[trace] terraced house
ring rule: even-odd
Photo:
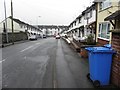
[[[115,11],[114,13],[109,16],[105,18],[105,21],[110,21],[108,22],[112,23],[114,28],[111,30],[109,31],[112,33],[112,37],[111,44],[112,42],[112,47],[116,52],[116,53],[113,58],[112,69],[111,82],[115,85],[120,87],[120,5],[120,0],[119,1],[118,5],[119,7],[118,8],[119,10]]]
[[[13,23],[14,27],[13,25],[14,29],[14,41],[26,40],[30,37],[29,36],[33,35],[37,35],[38,36],[42,35],[42,31],[40,30],[36,27],[22,21],[18,19],[14,18],[13,19]],[[4,43],[6,43],[6,34],[8,34],[8,43],[12,41],[12,31],[11,18],[12,20],[11,16],[9,17],[5,20],[3,20],[0,24],[0,35],[2,35],[3,44]]]
[[[97,12],[97,26],[96,31],[97,29],[96,34],[97,38],[96,36],[96,43],[97,41],[99,46],[100,44],[100,46],[108,43],[111,44],[111,40],[112,36],[111,32],[108,32],[114,28],[114,23],[113,25],[114,21],[111,20],[109,23],[109,21],[105,21],[105,18],[117,11],[119,9],[119,5],[118,4],[119,0],[100,0],[100,3],[99,0],[95,0]]]
[[[53,25],[37,25],[38,28],[42,31],[44,35],[49,36],[53,36],[59,34],[63,31],[67,29],[69,27],[65,26]]]
[[[70,22],[69,29],[67,32],[69,39],[74,42],[79,46],[80,46],[80,43],[78,42],[85,41],[88,36],[91,35],[94,37],[94,41],[96,38],[96,4],[92,4],[91,6],[86,8],[86,10],[84,10],[71,24]]]
[[[111,75],[110,79],[112,84],[116,85],[116,86],[120,87],[120,0],[94,0],[94,4],[93,5],[89,7],[80,14],[69,26],[69,30],[67,32],[68,36],[73,39],[70,40],[73,41],[77,41],[82,42],[80,41],[87,39],[85,38],[91,34],[94,36],[94,40],[97,42],[95,46],[102,46],[106,44],[111,44],[113,49],[117,52],[116,53],[113,58],[112,64]],[[79,46],[80,43],[75,43]],[[75,47],[77,46],[73,44]],[[82,55],[84,53],[81,53],[81,54]],[[83,52],[84,51],[79,51],[82,52]]]

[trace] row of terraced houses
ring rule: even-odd
[[[0,36],[2,37],[1,44],[13,42],[12,41],[14,37],[14,42],[17,41],[26,40],[30,37],[29,36],[33,35],[37,35],[39,38],[42,34],[42,31],[38,28],[34,26],[24,22],[18,19],[14,18],[13,19],[13,30],[14,36],[12,36],[12,26],[11,21],[12,19],[10,15],[8,18],[7,18],[1,22],[0,23]]]
[[[82,52],[82,48],[81,45],[86,44],[88,37],[92,36],[92,41],[90,41],[90,42],[93,46],[93,42],[95,45],[96,46],[102,46],[106,44],[112,44],[112,48],[117,52],[114,56],[113,58],[111,79],[111,83],[113,83],[115,85],[120,87],[120,0],[94,0],[93,4],[89,7],[88,7],[79,15],[78,16],[75,20],[70,23],[69,27],[70,28],[63,33],[67,34],[68,39],[75,44],[77,45],[74,45],[80,47],[80,52]]]
[[[0,38],[1,36],[2,40],[0,40],[1,41],[0,44],[9,43],[11,43],[13,39],[14,38],[14,42],[19,41],[30,39],[28,38],[32,35],[36,35],[38,39],[39,38],[41,38],[44,36],[42,35],[49,36],[53,36],[58,34],[67,29],[67,26],[61,25],[62,26],[52,25],[31,25],[25,22],[20,20],[21,19],[13,18],[13,31],[15,32],[12,32],[12,26],[11,21],[12,19],[10,15],[9,17],[4,20],[1,22],[0,23]],[[12,33],[14,33],[14,37],[12,35]]]

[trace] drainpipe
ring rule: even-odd
[[[97,18],[98,14],[98,7],[97,9],[98,5],[97,7],[98,3],[95,3],[96,16],[96,20],[95,27],[95,42],[97,42],[97,33],[98,35],[97,30],[97,26],[98,16]]]

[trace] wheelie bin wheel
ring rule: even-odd
[[[100,87],[100,81],[96,80],[93,82],[93,84],[96,88],[99,87]]]
[[[90,73],[88,73],[87,76],[88,79],[90,79]]]

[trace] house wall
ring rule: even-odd
[[[3,31],[3,25],[4,21],[3,20],[0,24],[0,33],[4,32]]]
[[[119,29],[120,27],[120,21],[116,20],[116,29]]]
[[[98,36],[99,30],[99,24],[105,22],[110,22],[108,21],[104,21],[104,19],[113,13],[117,10],[118,10],[118,6],[117,8],[118,4],[117,0],[111,0],[112,2],[111,3],[111,7],[107,8],[103,10],[99,10],[100,7],[98,2],[97,7],[97,15],[98,13],[97,18],[97,27],[96,38],[96,42],[99,42],[99,43],[103,44],[102,42],[99,41],[101,40],[100,39],[105,42],[109,42],[109,44],[111,44],[111,40],[112,34],[111,33],[109,34],[110,38],[108,39],[102,38]],[[112,24],[110,24],[110,30],[114,29],[113,28]],[[107,43],[104,43],[105,45]],[[111,12],[111,13],[110,14],[110,12]]]
[[[116,53],[113,58],[112,67],[112,72],[111,75],[112,73],[111,78],[111,82],[115,85],[119,87],[120,87],[120,32],[118,33],[112,33],[112,47],[116,52]]]
[[[84,19],[84,28],[87,24],[87,21],[88,20]]]
[[[102,46],[106,44],[109,44],[109,41],[101,39],[98,38],[98,41],[97,46]]]
[[[90,18],[88,23],[90,23],[96,21],[96,10],[94,10],[96,9],[92,10],[92,17]]]
[[[84,19],[84,32],[85,30],[84,34],[86,37],[90,34],[93,34],[89,31],[92,31],[88,28],[87,27],[86,25],[88,25],[96,21],[96,9],[92,9],[91,12],[92,10],[92,17],[88,17],[90,18],[88,20]],[[90,12],[89,13],[90,15]]]
[[[43,34],[47,35],[46,34],[46,29],[42,29]]]
[[[50,26],[46,26],[42,28],[41,27],[42,27],[43,26],[39,27],[40,29],[41,28],[42,33],[43,31],[43,34],[50,36],[52,36],[56,34],[56,36],[59,32],[60,34],[63,29],[59,26],[54,27]],[[46,32],[47,32],[47,33],[46,34]]]
[[[71,33],[73,34],[73,38],[76,39],[82,39],[82,40],[86,38],[91,32],[90,33],[91,30],[87,28],[87,25],[91,23],[96,21],[96,9],[92,9],[91,12],[92,10],[92,18],[91,16],[88,20],[86,19],[85,18],[86,14],[89,16],[90,16],[90,12],[88,13],[84,12],[86,13],[84,15],[81,14],[81,16],[79,18],[81,17],[81,21],[80,23],[78,18],[77,18],[70,24],[68,32],[72,30],[77,32]],[[80,26],[84,26],[84,30],[79,32],[79,29],[78,28],[82,27]],[[80,37],[78,37],[79,35],[80,32]],[[76,26],[75,24],[76,21]],[[84,36],[83,34],[84,32]]]
[[[13,26],[14,32],[19,32],[20,28],[19,24],[14,21],[13,22]],[[7,24],[8,32],[12,32],[12,30],[11,19],[9,17],[7,20]]]
[[[55,35],[57,33],[56,29],[52,29],[52,35]]]
[[[12,30],[11,19],[9,18],[7,18],[7,32],[12,32]],[[14,32],[18,32],[21,31],[20,25],[14,21],[13,22],[14,27],[13,25]],[[3,27],[4,29],[3,24],[4,22],[5,24],[5,19],[4,21],[0,23],[0,28],[2,28],[0,31],[0,33],[3,33]],[[24,31],[25,31],[25,30],[24,29]]]
[[[95,9],[91,9],[89,13],[84,13],[87,14],[89,18],[87,19],[89,20],[85,19],[85,16],[87,15],[83,15],[83,19],[82,17],[83,20],[84,30],[84,37],[86,37],[91,34],[92,34],[94,33],[90,31],[92,30],[90,29],[86,26],[96,21],[96,9],[94,8]],[[92,12],[92,16],[90,18],[90,12]],[[82,33],[82,32],[81,31],[81,33]]]
[[[80,27],[84,25],[84,16],[82,16],[81,19],[81,23],[78,24],[78,27]]]

